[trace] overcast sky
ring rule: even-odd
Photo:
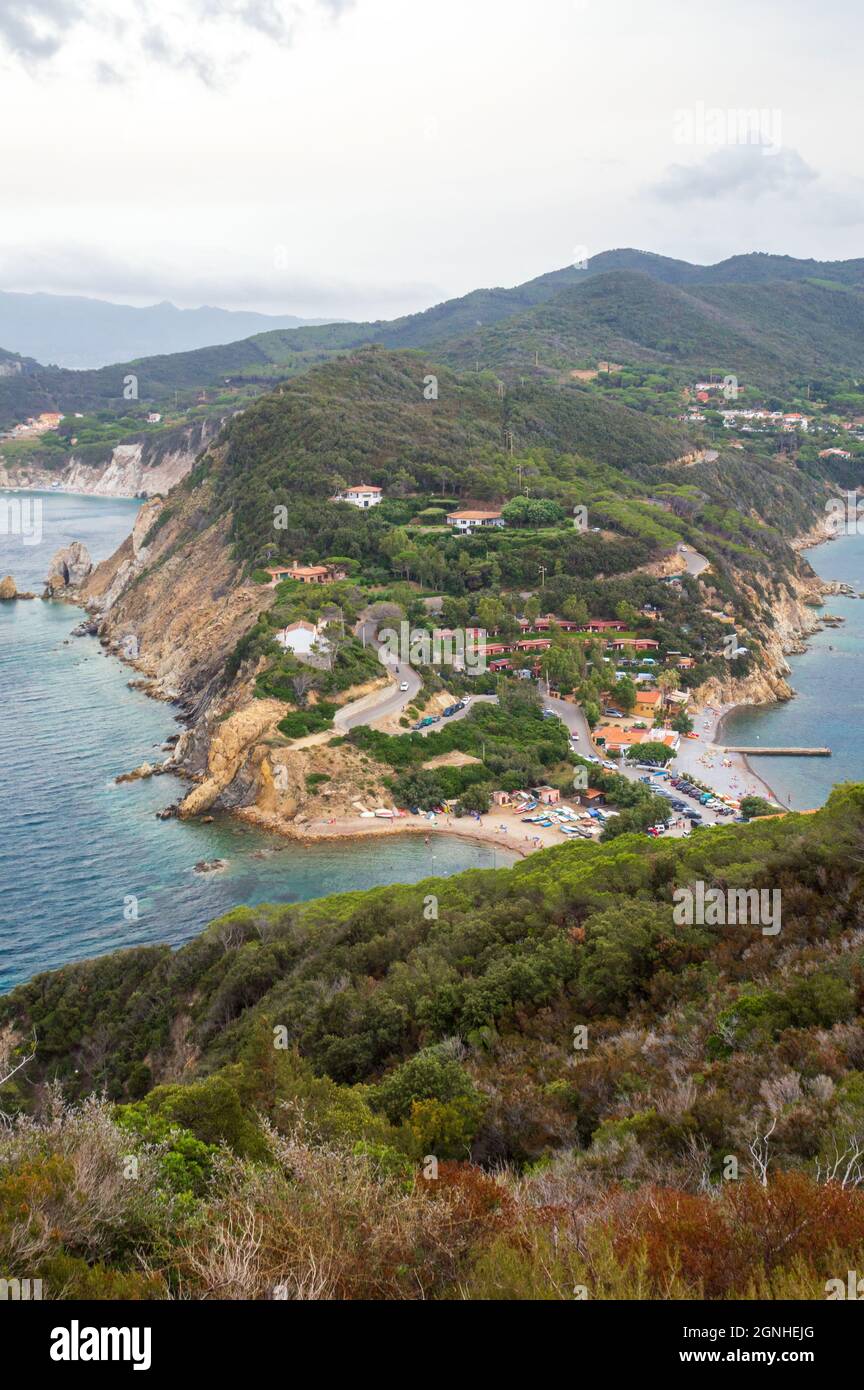
[[[3,147],[3,204],[0,219],[0,288],[86,294],[140,304],[162,299],[331,317],[390,318],[483,285],[511,285],[605,249],[628,245],[705,263],[754,249],[831,259],[864,255],[864,155],[857,116],[864,6],[857,0],[729,0],[713,7],[679,0],[212,0],[0,0],[0,125]],[[738,110],[763,111],[754,142],[736,135]]]

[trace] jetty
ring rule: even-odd
[[[727,753],[735,753],[743,755],[766,756],[815,757],[832,757],[831,748],[782,747],[758,746],[753,747],[735,746],[728,746],[720,750]]]

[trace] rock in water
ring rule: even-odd
[[[15,580],[11,576],[7,576],[0,581],[0,601],[7,600],[14,600],[17,596],[17,588]]]
[[[54,593],[58,588],[80,585],[92,572],[93,564],[88,549],[82,542],[74,541],[56,552],[50,563],[47,579],[48,588]]]

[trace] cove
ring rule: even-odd
[[[452,837],[393,836],[374,841],[298,845],[219,816],[212,825],[157,819],[156,812],[176,797],[179,784],[171,777],[115,786],[115,776],[146,761],[159,761],[161,744],[179,729],[174,709],[128,688],[129,669],[104,653],[95,638],[69,638],[82,614],[71,605],[37,600],[0,604],[0,992],[47,969],[121,948],[157,943],[182,944],[215,918],[240,904],[302,901],[327,895],[514,863],[513,853]],[[130,531],[139,504],[134,501],[76,496],[55,492],[44,494],[42,542],[24,545],[22,536],[0,535],[0,577],[11,573],[20,589],[40,592],[53,551],[74,539],[85,542],[95,562],[109,555]],[[195,863],[226,859],[225,870],[199,875]]]

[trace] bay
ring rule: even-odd
[[[156,812],[177,796],[178,783],[170,777],[116,786],[115,776],[144,762],[163,759],[159,746],[179,728],[175,710],[127,687],[131,670],[104,653],[97,639],[68,636],[83,614],[72,605],[38,600],[0,603],[0,992],[40,971],[124,947],[160,942],[180,945],[216,917],[240,904],[301,901],[330,894],[513,863],[513,853],[453,837],[394,836],[372,841],[301,845],[251,829],[229,817],[218,817],[213,825],[157,820]],[[11,573],[20,589],[41,592],[51,555],[74,538],[85,542],[95,562],[109,555],[130,531],[139,502],[53,493],[16,495],[42,504],[42,540],[26,545],[22,535],[0,534],[0,577]],[[226,870],[204,875],[194,872],[197,861],[227,859]]]

